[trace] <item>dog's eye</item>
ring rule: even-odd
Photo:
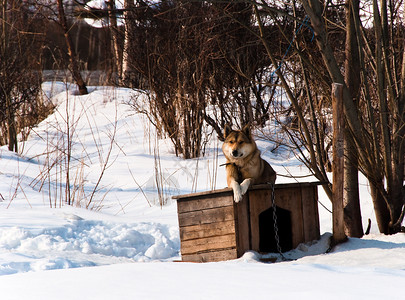
[[[241,146],[244,142],[243,141],[239,141],[239,143]]]
[[[234,141],[229,141],[230,144],[234,144]]]

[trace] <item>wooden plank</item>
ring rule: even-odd
[[[207,209],[220,207],[227,206],[233,206],[233,199],[232,195],[222,195],[224,194],[216,195],[215,194],[210,197],[205,196],[201,198],[192,198],[187,201],[178,201],[177,203],[178,209],[178,213],[182,213],[187,212]]]
[[[250,214],[251,236],[251,249],[255,251],[260,251],[260,238],[259,217],[260,213],[266,210],[272,206],[271,199],[271,195],[272,191],[267,189],[265,190],[255,190],[249,191],[250,209]]]
[[[188,226],[193,225],[206,224],[234,220],[234,210],[233,206],[224,207],[204,210],[189,212],[178,214],[179,224],[180,227]]]
[[[318,204],[318,188],[316,187],[313,188],[314,194],[314,213],[313,217],[316,229],[316,235],[315,239],[320,239],[320,222]]]
[[[323,182],[318,181],[314,182],[301,182],[287,183],[275,184],[274,187],[275,190],[282,189],[291,189],[304,187],[315,186],[326,184],[327,184],[327,182]],[[254,185],[249,188],[249,190],[270,190],[272,189],[271,184],[257,184],[259,185]]]
[[[178,201],[187,201],[194,198],[198,198],[206,196],[212,197],[220,195],[226,196],[233,195],[232,188],[225,188],[216,190],[194,193],[171,196]],[[283,189],[294,188],[302,186],[315,186],[324,184],[328,184],[326,182],[322,182],[316,181],[318,182],[309,182],[293,183],[289,183],[275,184],[275,189]],[[260,189],[258,190],[265,189],[271,189],[271,186],[268,184],[261,184],[257,185],[254,185],[249,188],[251,190]]]
[[[202,252],[215,250],[219,250],[236,247],[236,239],[234,234],[229,234],[231,235],[227,235],[205,238],[192,240],[182,241],[181,244],[181,251],[182,255],[190,254],[194,254]]]
[[[200,263],[205,262],[216,262],[220,261],[236,259],[237,257],[237,252],[235,248],[230,248],[232,249],[227,249],[218,251],[206,252],[195,254],[189,254],[183,255],[182,253],[182,261],[187,262],[196,262]]]
[[[250,207],[249,209],[250,204],[249,197],[245,194],[241,202],[235,204],[234,208],[235,210],[235,225],[236,229],[237,247],[237,257],[241,257],[246,251],[251,250],[251,238],[250,219],[249,215]]]
[[[295,188],[286,189],[280,190],[276,190],[275,201],[277,206],[290,211],[291,215],[292,241],[292,247],[295,248],[304,241],[303,218],[301,207],[302,207],[301,196],[301,187],[297,187]]]
[[[231,188],[223,188],[225,189],[220,189],[216,190],[193,193],[180,195],[172,196],[173,199],[177,199],[177,201],[182,201],[187,200],[191,198],[201,198],[199,197],[210,195],[210,196],[214,194],[231,194],[233,193]]]
[[[231,234],[235,234],[235,220],[226,221],[217,223],[202,224],[180,227],[180,235],[181,241],[191,240],[194,239],[211,237],[215,236]]]
[[[317,187],[305,187],[307,188],[302,188],[301,192],[302,206],[303,217],[304,237],[304,242],[308,242],[319,239],[320,235],[320,230],[318,210],[318,206],[317,199],[318,201],[317,192]]]

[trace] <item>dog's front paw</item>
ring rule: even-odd
[[[242,199],[243,198],[243,194],[241,192],[239,188],[239,191],[234,191],[234,201],[235,203],[239,203]]]
[[[231,185],[233,191],[234,197],[234,201],[237,203],[241,201],[243,196],[242,189],[241,191],[241,187],[235,180]]]
[[[244,195],[247,191],[250,185],[251,180],[249,179],[251,178],[248,178],[244,180],[240,185],[242,195]]]

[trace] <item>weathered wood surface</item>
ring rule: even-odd
[[[333,198],[332,203],[333,235],[334,243],[340,243],[346,240],[346,237],[344,229],[343,196],[344,180],[343,176],[344,172],[344,127],[345,123],[344,119],[343,102],[343,84],[335,83],[332,86],[332,99],[333,121],[333,160],[332,164],[333,180],[332,196]]]
[[[209,251],[216,250],[220,250],[230,248],[236,248],[236,239],[235,234],[227,234],[229,235],[215,236],[205,238],[190,240],[183,241],[181,247],[182,253],[189,254],[194,254]]]
[[[275,202],[276,206],[291,212],[292,240],[293,249],[305,240],[303,224],[304,224],[304,218],[302,209],[302,198],[301,196],[303,191],[311,190],[315,187],[307,186],[309,187],[293,187],[286,189],[275,189]],[[254,190],[249,193],[251,229],[252,233],[259,232],[259,217],[260,213],[272,207],[271,194],[271,190]],[[252,250],[256,251],[260,251],[259,242],[260,244],[260,236],[257,234],[252,234]]]
[[[225,196],[233,195],[233,192],[231,188],[225,188],[216,190],[200,192],[196,193],[185,194],[173,196],[172,198],[178,201],[186,201],[190,200],[194,198],[199,198],[202,196],[207,196],[211,197],[215,195],[223,194]],[[274,187],[275,190],[280,189],[285,189],[298,187],[317,186],[322,185],[327,183],[323,182],[316,181],[318,182],[303,182],[275,184]],[[271,189],[271,184],[259,184],[250,187],[248,191],[254,190],[258,190]]]
[[[301,207],[302,207],[301,193],[301,189],[297,188],[291,188],[293,189],[288,189],[277,191],[276,198],[276,205],[291,212],[292,242],[292,247],[295,248],[301,243],[305,241],[304,236],[303,228],[303,224],[304,220]]]
[[[185,194],[173,196],[172,198],[175,199],[182,201],[186,201],[197,198],[202,198],[200,197],[207,196],[212,197],[212,194],[219,195],[219,194],[223,194],[224,196],[231,195],[232,195],[233,192],[231,188],[223,188],[225,189],[220,189],[211,191],[207,191],[195,193]]]
[[[181,243],[182,261],[204,262],[235,259],[241,256],[248,250],[260,251],[259,220],[259,214],[272,206],[271,197],[271,185],[257,185],[250,188],[242,201],[237,204],[233,202],[233,194],[231,189],[223,189],[214,191],[176,196],[177,201]],[[294,248],[300,243],[314,240],[319,238],[319,219],[317,205],[317,185],[322,183],[310,183],[277,184],[274,188],[275,192],[275,202],[277,206],[287,210],[291,213],[292,227],[292,243]]]
[[[311,188],[306,188],[301,190],[302,208],[302,212],[305,222],[303,222],[303,226],[304,240],[309,241],[316,240],[320,238],[320,229],[318,207],[318,201],[317,203],[318,195],[316,186]]]
[[[214,197],[208,197],[208,195],[203,195],[200,197],[192,197],[189,199],[183,198],[180,205],[178,207],[178,213],[181,213],[194,211],[208,209],[221,207],[228,206],[233,206],[233,198],[229,196],[219,194]]]
[[[182,201],[177,201],[180,232],[182,260],[193,262],[203,262],[229,260],[237,258],[237,236],[235,224],[235,209],[232,192],[228,191],[224,193],[216,193],[216,197],[212,197],[212,195],[204,193],[197,196],[193,195],[190,197],[183,197]]]
[[[182,261],[189,262],[215,262],[234,259],[238,258],[237,254],[237,250],[234,248],[230,249],[224,249],[212,252],[207,252],[195,254],[182,254]]]
[[[237,250],[237,254],[239,258],[247,251],[252,249],[251,240],[251,236],[250,217],[249,213],[250,211],[249,204],[250,202],[247,195],[244,195],[242,201],[236,204],[234,209],[235,215],[235,226],[237,241],[236,239]]]
[[[228,220],[230,221],[225,221],[218,224],[211,224],[213,223],[185,226],[180,226],[180,237],[182,241],[191,240],[224,235],[231,234],[235,234],[235,220]]]
[[[202,224],[206,224],[234,220],[234,210],[233,206],[226,206],[212,209],[198,210],[197,211],[185,212],[178,215],[179,221],[180,226],[186,226]]]

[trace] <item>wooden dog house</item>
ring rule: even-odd
[[[251,250],[263,253],[272,252],[277,252],[274,234],[274,229],[272,199],[272,186],[264,184],[251,187],[240,203],[233,202],[233,191],[229,188],[219,190],[176,196],[177,202],[180,232],[182,260],[193,262],[210,262],[234,259],[242,256],[246,251]],[[283,252],[296,248],[299,244],[319,239],[320,235],[318,209],[317,183],[293,183],[291,184],[276,184],[274,188],[278,232],[280,239],[280,245]]]

